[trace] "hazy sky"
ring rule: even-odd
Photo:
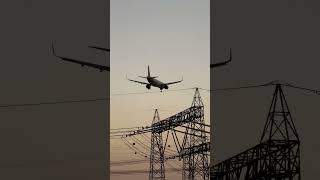
[[[113,94],[132,92],[147,92],[146,86],[127,81],[126,78],[126,73],[129,78],[144,81],[145,79],[138,78],[137,75],[146,76],[147,72],[147,66],[150,65],[151,75],[155,76],[158,75],[160,80],[164,82],[168,82],[180,80],[183,75],[184,82],[169,86],[169,89],[181,89],[195,87],[209,88],[209,81],[210,71],[209,66],[210,46],[210,23],[209,25],[210,15],[209,0],[196,1],[192,0],[134,0],[111,0],[111,65],[112,69],[111,74],[111,128],[145,126],[150,126],[153,115],[153,109],[158,108],[162,119],[181,111],[191,106],[194,90],[181,91],[177,92],[167,92],[151,94],[117,96]],[[131,150],[129,152],[127,146],[125,152],[119,150],[119,145],[111,141],[114,148],[111,152],[113,160],[136,158]],[[205,104],[206,120],[209,124],[209,92],[200,91]],[[142,167],[134,166],[128,169],[149,169],[149,163]],[[136,178],[148,178],[148,173],[143,176],[136,176]],[[118,176],[112,176],[112,179],[121,179],[124,177]],[[160,91],[159,89],[152,87],[150,91]]]

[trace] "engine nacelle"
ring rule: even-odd
[[[168,85],[165,85],[164,88],[167,89],[168,89]]]
[[[146,87],[147,89],[151,89],[151,85],[149,84],[147,84]]]

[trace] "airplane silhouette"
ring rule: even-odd
[[[110,71],[110,67],[102,65],[92,63],[84,61],[74,59],[66,57],[60,56],[57,55],[55,51],[54,45],[52,42],[52,52],[54,55],[54,56],[59,58],[65,61],[71,62],[73,63],[80,64],[82,66],[87,66],[93,68],[98,69],[101,71],[99,72],[106,71]],[[94,46],[89,46],[87,47],[92,48],[108,52],[110,52],[110,49],[103,48]]]
[[[162,91],[164,89],[168,89],[169,87],[168,85],[179,83],[183,81],[183,77],[182,80],[173,82],[165,83],[162,82],[156,79],[159,76],[155,76],[153,78],[150,73],[150,69],[148,65],[148,75],[147,77],[139,76],[137,76],[143,78],[147,79],[148,83],[130,79],[126,78],[130,81],[142,84],[145,84],[147,89],[151,90],[151,86],[157,87]]]

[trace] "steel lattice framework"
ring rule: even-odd
[[[217,164],[211,168],[211,179],[218,180],[237,180],[241,179],[250,180],[257,180],[261,179],[274,180],[288,180],[301,179],[300,172],[300,141],[295,127],[283,92],[280,84],[277,83],[267,119],[260,142],[258,145],[245,151],[222,162]]]
[[[193,101],[191,107],[198,107],[200,110],[198,116],[192,121],[188,123],[184,137],[180,154],[183,160],[182,175],[182,179],[195,180],[205,180],[209,179],[209,169],[208,148],[210,144],[208,143],[208,139],[207,135],[205,131],[204,120],[204,108],[199,91],[196,89]]]
[[[186,156],[194,153],[209,152],[210,150],[210,142],[206,142],[198,145],[192,146],[194,147],[185,148],[180,151],[179,156]]]
[[[163,141],[161,132],[152,131],[151,138],[151,143],[150,162],[150,166],[149,179],[152,180],[164,180],[165,178],[164,151]],[[152,124],[154,124],[160,121],[158,110],[156,108],[153,119]]]
[[[164,161],[170,159],[174,159],[178,157],[183,160],[183,166],[182,173],[183,179],[197,180],[198,179],[204,180],[209,179],[209,157],[210,146],[209,139],[207,136],[208,132],[204,128],[209,125],[204,124],[204,108],[198,88],[197,87],[191,107],[184,110],[174,115],[162,120],[160,120],[157,109],[155,112],[153,122],[151,126],[142,128],[125,135],[125,137],[138,135],[151,132],[151,146],[149,179],[165,179],[165,174]],[[177,150],[177,154],[169,157],[164,157],[164,154],[169,132],[171,132]],[[176,133],[177,132],[183,133],[183,139],[181,143]],[[164,144],[163,142],[162,133],[167,131],[168,133]],[[175,128],[185,128],[185,132]]]

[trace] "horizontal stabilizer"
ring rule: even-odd
[[[138,77],[147,79],[148,78],[153,78],[151,79],[157,78],[160,76],[149,77],[139,76]]]
[[[138,77],[147,79],[149,77],[139,76]]]

